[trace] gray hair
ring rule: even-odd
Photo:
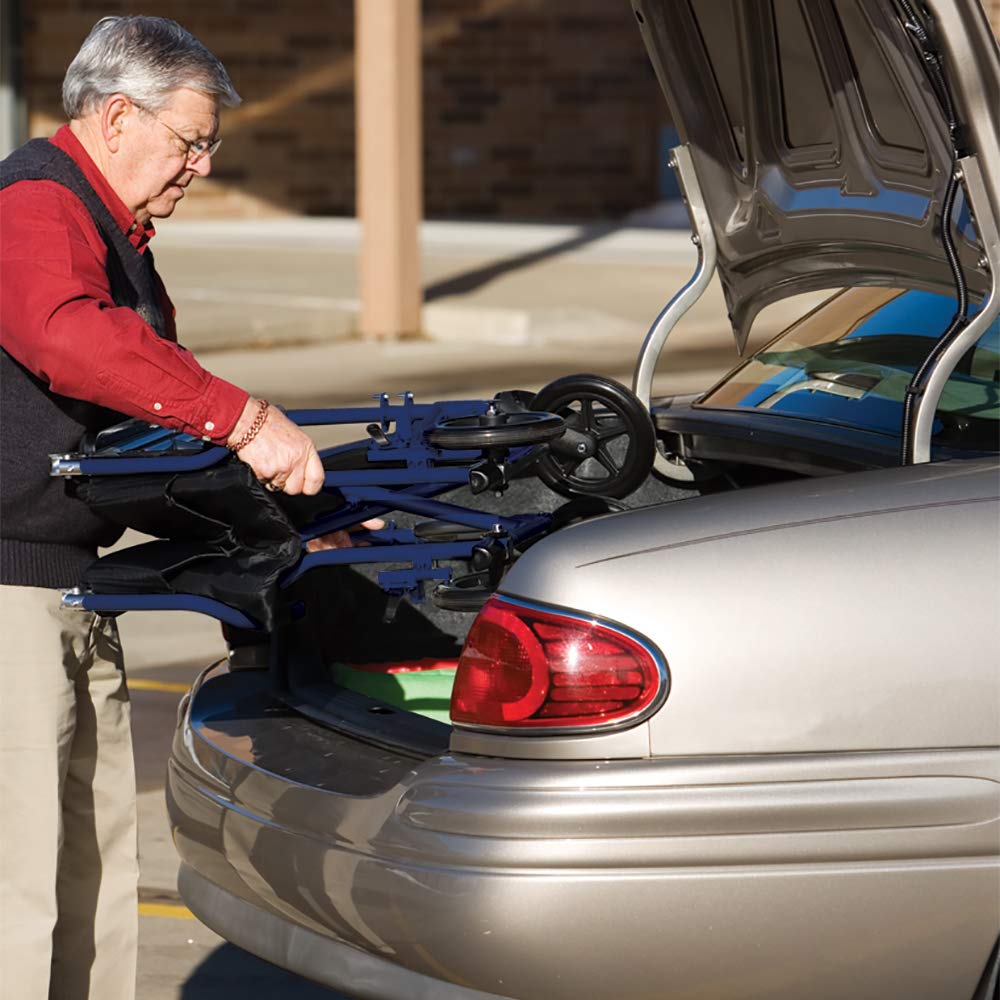
[[[154,113],[166,107],[172,91],[187,88],[217,99],[227,107],[239,106],[241,99],[222,63],[191,34],[173,20],[149,16],[108,16],[96,23],[67,70],[62,89],[64,110],[70,119],[76,119],[92,111],[113,94],[121,92]]]

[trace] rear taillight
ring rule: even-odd
[[[571,728],[607,727],[637,718],[666,695],[666,666],[651,645],[615,626],[593,618],[541,608],[511,599],[493,597],[482,608],[469,633],[459,662],[451,699],[451,721],[472,726],[543,730]]]

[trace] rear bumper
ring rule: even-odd
[[[178,729],[169,770],[168,798],[177,846],[185,863],[180,890],[193,911],[223,936],[279,964],[357,997],[444,997],[597,998],[661,994],[669,983],[670,996],[874,997],[970,997],[997,934],[997,786],[986,774],[997,763],[993,754],[848,754],[837,760],[812,757],[658,761],[516,761],[447,755],[418,759],[364,744],[281,710],[263,694],[264,674],[215,672],[197,689]]]
[[[363,998],[406,997],[412,1000],[492,1000],[496,995],[469,989],[416,973],[380,956],[371,954],[281,918],[219,887],[187,865],[182,865],[178,880],[179,889],[188,906],[200,920],[238,946],[279,966],[291,969],[311,980],[333,988],[349,990],[352,997]]]

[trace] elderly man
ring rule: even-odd
[[[219,107],[241,101],[221,63],[176,22],[152,17],[108,17],[97,23],[67,71],[62,92],[69,121],[52,139],[31,141],[3,162],[0,174],[0,254],[3,300],[0,316],[0,476],[0,619],[3,631],[0,700],[0,993],[5,1000],[90,997],[105,1000],[133,997],[137,926],[135,791],[127,695],[115,622],[59,610],[60,589],[74,586],[81,570],[118,532],[64,492],[62,483],[48,478],[46,455],[76,450],[83,434],[109,425],[127,414],[226,444],[267,484],[290,493],[317,493],[324,473],[313,443],[279,411],[207,372],[176,341],[174,311],[148,252],[155,219],[170,216],[194,180],[207,176],[218,144]]]

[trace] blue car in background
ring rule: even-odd
[[[856,287],[840,292],[808,313],[703,394],[655,400],[652,409],[661,448],[678,471],[677,482],[683,484],[780,477],[788,474],[815,475],[899,465],[904,396],[911,377],[954,317],[956,301],[948,295],[912,289]],[[957,365],[941,396],[932,438],[932,456],[935,460],[997,453],[1000,412],[1000,320],[994,322]]]

